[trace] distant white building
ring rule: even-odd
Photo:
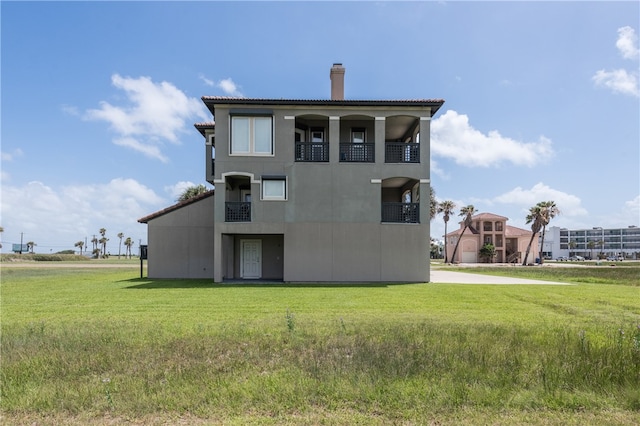
[[[554,226],[547,229],[545,234],[543,251],[545,256],[549,256],[554,259],[561,256],[578,255],[588,258],[596,258],[599,253],[604,253],[605,256],[621,255],[630,259],[640,259],[640,228],[636,225],[625,228],[608,228],[595,227],[588,229],[571,230]]]

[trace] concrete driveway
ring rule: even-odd
[[[506,285],[521,284],[546,285],[574,285],[569,283],[557,282],[518,278],[514,278],[497,276],[493,276],[463,272],[446,271],[438,270],[431,270],[430,275],[430,283],[445,283],[468,284],[483,284]]]

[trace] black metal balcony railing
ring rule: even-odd
[[[385,142],[385,163],[420,163],[420,147],[419,143],[401,143]]]
[[[340,143],[340,162],[365,162],[370,163],[375,162],[375,143]]]
[[[295,161],[300,162],[329,162],[329,144],[324,142],[320,143],[316,142],[295,142]]]
[[[382,222],[393,223],[419,223],[419,203],[384,202],[382,202]]]
[[[225,205],[226,209],[225,216],[225,222],[251,222],[251,202],[226,202]]]

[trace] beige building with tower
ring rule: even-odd
[[[522,263],[526,249],[531,239],[532,231],[507,225],[508,218],[490,213],[480,213],[472,217],[472,225],[462,234],[464,226],[464,221],[460,222],[460,228],[447,234],[447,254],[451,256],[459,239],[461,239],[455,258],[448,260],[453,263],[477,263],[481,261],[479,254],[481,248],[486,244],[493,244],[496,251],[495,263]],[[527,261],[527,263],[534,263],[536,258],[539,257],[538,238],[534,238]]]

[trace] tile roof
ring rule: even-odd
[[[308,100],[298,99],[282,99],[260,98],[249,98],[218,96],[202,96],[201,99],[211,109],[216,104],[234,104],[257,105],[309,105],[332,106],[405,106],[428,107],[432,108],[432,117],[445,102],[443,99],[407,99],[385,100],[343,100],[321,99]]]
[[[215,122],[201,122],[193,124],[195,125],[193,126],[200,132],[202,136],[205,136],[205,130],[209,130],[210,129],[215,130]]]
[[[173,205],[139,219],[138,220],[139,223],[148,223],[149,221],[166,214],[184,207],[214,195],[215,190],[210,190],[189,199],[185,201],[179,202]]]
[[[508,220],[508,218],[506,217],[491,213],[480,213],[473,216],[472,217],[473,220]]]

